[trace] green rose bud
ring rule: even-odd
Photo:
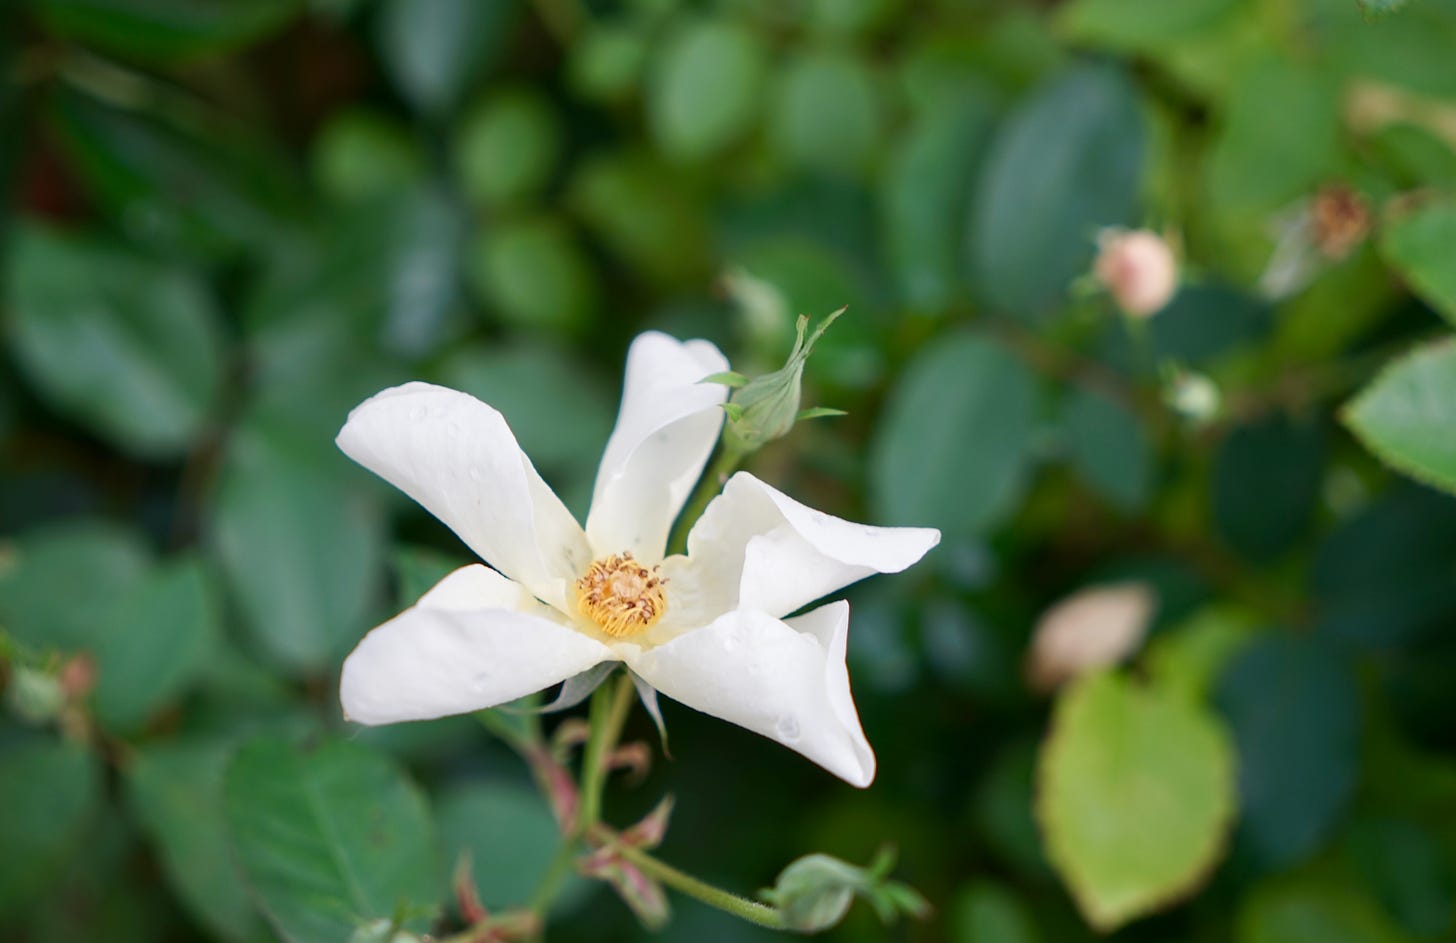
[[[819,337],[844,312],[842,307],[828,316],[808,334],[808,316],[800,316],[796,325],[796,340],[785,365],[776,372],[748,379],[736,374],[720,374],[708,378],[708,382],[720,382],[737,388],[725,406],[728,420],[724,435],[725,446],[741,454],[747,454],[757,450],[768,442],[786,435],[797,421],[818,416],[843,414],[839,411],[827,409],[800,410],[803,367]]]

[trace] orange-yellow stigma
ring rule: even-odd
[[[609,635],[619,638],[631,636],[653,625],[662,615],[666,607],[664,588],[666,581],[660,575],[660,567],[649,568],[635,561],[629,551],[594,561],[585,574],[575,584],[579,611]]]

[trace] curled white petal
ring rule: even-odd
[[[520,586],[478,564],[455,571],[422,598],[419,604],[371,631],[344,662],[340,696],[346,718],[368,725],[437,718],[496,706],[556,684],[614,656],[604,645],[543,615],[552,611],[540,605]]]
[[[499,412],[467,394],[424,383],[410,383],[378,393],[352,411],[336,443],[351,458],[399,488],[452,529],[477,554],[536,595],[561,608],[565,606],[565,586],[588,565],[592,556],[581,528],[531,465]]]
[[[751,610],[730,611],[707,626],[681,636],[665,644],[627,657],[630,668],[657,690],[690,707],[764,735],[796,751],[855,786],[867,787],[875,775],[875,757],[864,735],[851,695],[845,660],[849,605],[839,600],[785,622]]]
[[[688,538],[688,562],[681,580],[700,598],[711,598],[720,609],[753,608],[774,616],[782,616],[812,601],[874,573],[894,573],[911,566],[940,541],[939,531],[928,528],[878,527],[846,521],[805,506],[749,474],[741,472],[731,478],[720,495],[712,501]]]
[[[700,340],[681,342],[658,332],[647,332],[635,339],[628,354],[623,396],[617,422],[600,464],[586,530],[597,556],[628,551],[650,565],[662,560],[670,527],[701,474],[719,434],[723,418],[721,407],[728,391],[720,384],[701,384],[702,378],[728,369],[728,362],[713,344]]]

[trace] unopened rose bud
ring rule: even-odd
[[[71,657],[61,666],[58,676],[60,685],[68,700],[74,702],[82,699],[89,695],[95,686],[97,674],[95,662],[91,656],[83,653]]]
[[[1185,370],[1175,370],[1166,375],[1164,387],[1164,401],[1171,408],[1194,423],[1205,423],[1216,417],[1222,405],[1222,397],[1216,384],[1205,375]]]
[[[1027,678],[1032,687],[1041,692],[1049,692],[1065,682],[1086,672],[1118,663],[1135,650],[1144,637],[1154,610],[1155,595],[1144,583],[1123,583],[1098,586],[1082,590],[1060,601],[1043,614],[1035,629],[1027,664]]]
[[[1177,264],[1171,248],[1163,238],[1149,231],[1106,230],[1099,236],[1099,252],[1094,265],[1094,275],[1111,294],[1118,307],[1129,316],[1141,318],[1152,316],[1166,306],[1176,292],[1178,280]]]
[[[784,366],[777,371],[750,379],[732,374],[715,375],[707,380],[727,383],[737,387],[724,408],[728,418],[723,438],[728,447],[742,454],[752,453],[770,441],[785,436],[797,421],[815,416],[839,414],[837,410],[821,409],[800,411],[802,377],[804,366],[818,339],[844,308],[828,315],[812,332],[808,332],[808,317],[800,316],[796,326],[797,336],[792,350]]]

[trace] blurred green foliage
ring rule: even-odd
[[[930,920],[887,930],[859,907],[832,938],[1018,942],[1075,940],[1420,943],[1456,934],[1456,430],[1456,3],[1451,0],[619,0],[22,0],[0,9],[0,233],[0,620],[6,712],[0,722],[0,938],[28,943],[336,942],[381,917],[421,930],[454,913],[449,874],[468,851],[479,898],[494,911],[524,904],[550,865],[555,826],[518,759],[469,718],[363,731],[343,723],[334,695],[341,656],[468,554],[443,528],[343,458],[331,443],[350,406],[387,385],[420,378],[464,389],[500,407],[546,478],[580,514],[613,416],[626,343],[648,326],[716,341],[745,374],[781,364],[796,316],[849,307],[808,361],[806,403],[846,409],[849,417],[805,424],[755,457],[754,471],[814,506],[863,521],[939,526],[946,540],[919,570],[852,590],[851,676],[881,773],[862,794],[762,739],[666,703],[674,757],[608,795],[608,814],[624,822],[677,794],[663,856],[707,878],[747,891],[811,849],[864,862],[885,839],[899,843],[900,874],[936,904]],[[1146,582],[1159,601],[1146,647],[1046,698],[1021,680],[1036,616],[1075,588],[1114,580]],[[1100,229],[1136,225],[1168,234],[1183,260],[1179,295],[1150,321],[1125,321],[1087,279]],[[573,879],[550,913],[549,938],[603,942],[647,935],[599,885]],[[666,939],[750,941],[769,934],[680,901]],[[1178,383],[1216,392],[1190,404]]]

